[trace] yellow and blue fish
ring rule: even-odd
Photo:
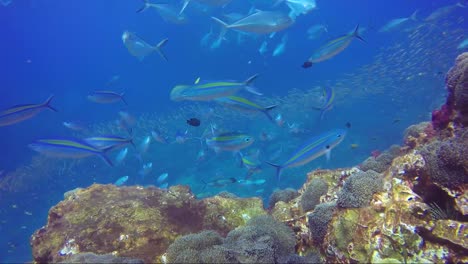
[[[345,50],[351,43],[354,38],[357,38],[364,42],[365,42],[363,38],[359,35],[359,26],[358,24],[353,32],[343,36],[341,36],[327,43],[323,46],[317,49],[307,61],[303,63],[302,68],[309,68],[315,63],[321,62],[329,59],[335,56]]]
[[[217,102],[234,109],[249,112],[261,112],[265,114],[268,118],[270,121],[274,122],[273,118],[270,114],[269,111],[270,111],[276,107],[277,107],[277,105],[273,105],[265,107],[261,106],[256,103],[249,100],[245,98],[233,95],[231,96],[225,97],[217,99],[216,100]]]
[[[40,153],[50,156],[64,158],[82,158],[91,156],[96,155],[100,156],[108,165],[113,166],[112,161],[108,158],[106,154],[111,148],[104,149],[100,149],[93,146],[83,141],[76,139],[40,139],[28,145],[30,148]]]
[[[133,141],[133,138],[126,138],[117,136],[109,135],[107,136],[100,136],[85,138],[84,141],[89,144],[99,149],[104,149],[111,148],[113,149],[128,144],[132,144],[135,148],[135,145]]]
[[[193,101],[210,101],[219,98],[230,96],[234,94],[240,90],[245,89],[250,92],[258,95],[262,95],[252,86],[252,82],[258,77],[258,73],[249,78],[245,82],[233,81],[200,81],[198,78],[194,85],[178,85],[173,88],[170,95],[171,100],[178,101],[182,101],[186,100]]]
[[[9,108],[0,112],[0,126],[6,126],[14,124],[31,118],[46,109],[49,109],[58,112],[55,108],[51,106],[51,102],[54,96],[52,94],[45,102],[41,104],[35,104],[17,105]]]
[[[346,134],[346,130],[341,129],[337,129],[322,134],[318,136],[312,138],[294,152],[292,156],[284,163],[280,165],[269,162],[266,162],[276,168],[276,174],[279,181],[280,179],[280,175],[283,170],[287,168],[295,167],[303,165],[310,162],[315,159],[323,155],[326,155],[328,160],[330,158],[330,154],[332,149],[342,142]]]
[[[245,148],[249,146],[254,142],[254,138],[248,135],[236,132],[227,132],[229,133],[224,133],[214,136],[210,138],[206,138],[206,145],[211,148],[215,150],[215,152],[224,151],[238,151]]]

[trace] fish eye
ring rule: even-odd
[[[336,137],[340,138],[341,136],[341,134],[340,134]]]
[[[250,141],[250,138],[245,138],[245,141],[248,142]]]
[[[326,149],[329,149],[331,147],[328,145],[327,144]]]

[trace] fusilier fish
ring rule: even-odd
[[[120,178],[114,183],[114,185],[119,186],[121,186],[126,183],[129,178],[129,176],[124,176]]]
[[[130,53],[131,54],[136,57],[140,60],[142,60],[148,55],[156,51],[165,61],[168,61],[167,57],[162,51],[162,47],[167,43],[168,39],[166,38],[161,41],[155,46],[149,44],[134,33],[127,31],[125,31],[122,36],[122,40],[124,44]]]
[[[206,145],[213,149],[217,152],[222,151],[238,151],[245,148],[249,146],[254,142],[254,138],[248,135],[240,133],[234,132],[229,132],[227,133],[223,133],[206,139]]]
[[[17,105],[4,110],[0,112],[0,126],[6,126],[14,124],[31,118],[46,109],[49,109],[56,112],[58,111],[50,104],[54,96],[52,94],[45,102],[41,104],[37,104]]]
[[[282,171],[287,168],[295,167],[303,165],[323,155],[326,155],[328,160],[330,158],[330,154],[332,149],[342,142],[346,134],[346,130],[338,129],[324,133],[309,140],[304,145],[297,149],[289,159],[281,165],[268,162],[266,162],[276,168],[276,174],[279,181],[280,177]]]
[[[233,178],[228,178],[226,179],[217,179],[207,182],[203,180],[202,181],[204,184],[203,190],[207,186],[221,188],[225,187],[234,183],[238,183],[237,179]]]
[[[339,37],[329,42],[315,51],[312,55],[307,61],[303,63],[302,68],[309,68],[315,63],[321,62],[329,59],[335,56],[345,50],[350,44],[355,37],[365,42],[359,34],[359,24],[352,33]]]
[[[116,157],[116,163],[118,164],[122,163],[125,159],[128,153],[128,148],[125,148],[120,151],[119,152]]]
[[[321,107],[315,108],[314,109],[321,111],[320,115],[320,119],[322,120],[326,111],[328,111],[333,108],[333,104],[335,96],[335,92],[333,88],[329,86],[325,86],[323,90],[324,103]]]
[[[222,98],[216,99],[217,102],[224,105],[225,106],[235,109],[248,112],[259,112],[263,113],[267,116],[270,121],[274,122],[273,118],[270,114],[269,112],[276,107],[277,107],[277,105],[273,105],[265,107],[259,105],[245,98],[238,96],[233,96],[230,96]]]
[[[156,182],[157,182],[158,185],[162,184],[168,177],[169,175],[168,173],[164,173],[162,174],[158,177]]]
[[[418,10],[417,10],[409,17],[393,19],[386,23],[383,27],[379,29],[379,32],[387,32],[398,28],[405,24],[409,21],[417,21],[417,17]]]
[[[283,54],[286,48],[286,45],[288,38],[287,34],[283,36],[281,41],[275,48],[272,54],[274,57]]]
[[[93,146],[83,141],[76,139],[39,139],[33,143],[29,144],[29,147],[34,150],[49,156],[65,158],[82,158],[91,156],[96,155],[100,156],[105,162],[111,166],[114,166],[108,157],[107,158],[106,152],[112,148],[100,149]]]
[[[99,149],[106,149],[110,148],[114,149],[128,144],[132,144],[135,147],[134,143],[132,138],[126,138],[117,136],[109,135],[107,136],[100,136],[85,138],[84,141],[89,144]]]
[[[466,6],[460,2],[458,2],[455,4],[442,7],[441,7],[437,9],[428,16],[424,21],[427,22],[432,22],[437,20],[448,15],[450,13],[454,11],[455,9],[460,8],[466,8]]]
[[[232,95],[240,90],[245,89],[250,92],[258,95],[262,95],[251,86],[253,81],[258,77],[258,73],[249,78],[245,82],[231,81],[198,81],[193,85],[178,85],[173,88],[170,95],[171,99],[175,101],[181,101],[185,100],[196,101],[208,101],[213,100],[217,98],[226,97]]]
[[[118,93],[114,91],[104,90],[99,90],[93,92],[87,97],[90,101],[103,104],[114,103],[121,101],[125,104],[127,105],[127,103],[123,96],[124,96],[124,93]]]

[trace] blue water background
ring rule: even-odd
[[[110,122],[118,117],[117,112],[125,107],[137,118],[146,113],[163,116],[181,113],[181,119],[173,122],[177,126],[166,128],[172,132],[187,129],[184,119],[198,114],[185,112],[180,108],[191,104],[170,101],[169,92],[173,85],[191,83],[197,78],[243,80],[256,73],[261,73],[255,84],[267,97],[283,97],[295,89],[306,90],[344,78],[344,74],[354,74],[359,67],[374,63],[376,55],[386,53],[382,48],[391,47],[408,41],[408,33],[394,32],[386,34],[376,33],[377,29],[393,18],[409,16],[417,8],[425,16],[438,7],[455,3],[452,1],[337,1],[318,1],[319,9],[306,16],[299,17],[294,25],[286,31],[289,37],[285,54],[279,57],[263,56],[257,51],[265,36],[238,45],[232,32],[218,50],[200,46],[200,39],[213,27],[216,33],[219,29],[209,17],[189,9],[190,22],[184,26],[165,23],[153,9],[140,14],[135,12],[141,5],[141,1],[16,1],[6,7],[0,7],[0,88],[0,109],[18,104],[43,102],[51,93],[55,95],[53,104],[60,112],[45,111],[34,118],[12,126],[0,128],[0,147],[3,153],[0,163],[0,170],[8,172],[27,165],[35,154],[26,146],[37,138],[66,137],[74,134],[61,125],[64,120],[79,120],[92,124]],[[284,161],[293,150],[309,137],[334,128],[343,128],[346,122],[353,124],[344,142],[333,151],[331,161],[320,158],[301,170],[285,174],[281,183],[276,182],[273,169],[265,166],[260,177],[268,181],[266,186],[248,189],[251,193],[234,188],[227,189],[241,196],[254,196],[257,189],[264,188],[263,197],[265,201],[275,187],[300,187],[305,178],[305,172],[315,168],[332,168],[353,166],[363,161],[375,149],[384,150],[393,144],[401,144],[404,129],[411,124],[430,120],[430,111],[444,102],[445,94],[443,76],[450,66],[457,53],[456,46],[439,46],[438,38],[458,38],[460,43],[466,30],[459,36],[444,35],[441,31],[429,34],[432,38],[418,40],[433,47],[432,52],[440,53],[444,60],[431,61],[432,65],[425,68],[424,76],[407,83],[387,82],[377,84],[383,91],[362,96],[341,98],[332,111],[327,112],[323,121],[318,121],[318,111],[306,109],[293,113],[283,113],[280,106],[274,113],[282,113],[293,123],[293,117],[311,116],[304,125],[309,133],[290,137],[281,132],[261,115],[254,118],[223,120],[223,124],[231,129],[248,130],[256,136],[262,131],[280,135],[264,151],[272,152],[281,145],[288,146],[279,160]],[[98,158],[92,158],[81,176],[67,179],[67,175],[45,181],[37,179],[21,191],[3,191],[0,195],[0,262],[22,262],[32,260],[28,240],[31,234],[46,223],[48,209],[62,199],[64,192],[77,187],[86,187],[94,182],[111,183],[121,176],[134,173],[129,183],[138,183],[137,172],[142,165],[134,158],[122,171],[107,168]],[[190,171],[200,178],[212,175],[241,178],[245,171],[235,166],[235,157],[225,153],[219,158],[214,157],[209,164],[197,165],[189,159],[180,159],[178,163],[166,166],[164,156],[177,156],[187,152],[193,157],[199,149],[197,144],[192,142],[187,144],[151,148],[156,157],[150,159],[156,167],[152,173],[153,178],[167,170],[170,175],[169,184],[189,183],[196,192],[201,192],[200,180],[186,179],[185,167],[198,168]],[[366,43],[355,40],[348,49],[334,58],[306,70],[300,67],[314,49],[333,37],[350,32],[357,24],[368,29],[363,35]],[[170,61],[166,63],[155,53],[141,61],[130,55],[120,37],[125,30],[135,32],[149,43],[155,44],[165,37],[170,39],[164,50]],[[129,104],[128,108],[122,104],[104,105],[91,103],[85,97],[93,90],[105,89],[106,82],[115,74],[121,77],[111,89],[124,92]],[[330,33],[317,40],[307,40],[306,31],[312,24],[326,23]],[[224,10],[246,13],[252,6],[245,1],[236,0]],[[372,87],[378,79],[343,85],[350,89],[362,90],[362,86]],[[468,28],[465,21],[444,25],[443,31],[449,34],[458,28]],[[390,74],[409,61],[400,61],[390,65],[379,65]],[[282,32],[271,40],[270,50],[281,40]],[[454,20],[466,14],[466,9],[454,11]],[[252,125],[258,119],[267,124],[261,127]],[[138,141],[146,135],[135,131]],[[221,9],[215,9],[209,14],[220,15]],[[349,144],[359,144],[358,149],[351,149]],[[189,128],[194,135],[200,133],[193,128]]]

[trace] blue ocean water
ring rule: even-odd
[[[199,197],[213,195],[226,190],[240,196],[261,196],[267,201],[274,188],[301,187],[308,171],[318,168],[335,168],[355,166],[364,160],[375,150],[383,151],[393,144],[400,144],[404,130],[408,125],[430,120],[430,112],[445,102],[444,76],[457,54],[464,50],[456,48],[467,36],[467,8],[455,7],[435,20],[425,21],[426,17],[440,7],[456,5],[455,1],[415,1],[395,0],[390,3],[368,0],[359,1],[317,0],[317,7],[308,14],[298,16],[292,26],[274,35],[239,34],[230,30],[217,48],[209,47],[215,41],[221,29],[209,16],[221,17],[234,12],[246,15],[252,9],[289,11],[285,4],[272,8],[272,1],[234,0],[225,7],[205,7],[192,2],[186,10],[187,23],[180,25],[166,22],[153,8],[136,14],[143,1],[52,1],[18,0],[0,8],[1,97],[0,108],[5,109],[17,104],[40,103],[53,94],[53,106],[58,109],[57,113],[47,110],[31,119],[9,126],[0,127],[0,145],[4,155],[0,162],[0,262],[24,262],[32,259],[28,240],[32,233],[46,223],[49,208],[61,200],[66,191],[96,183],[108,184],[125,175],[130,176],[127,184],[156,185],[156,178],[167,171],[169,185],[188,184]],[[281,181],[277,182],[274,169],[264,162],[251,179],[265,180],[264,184],[244,186],[236,183],[219,188],[205,187],[203,183],[222,178],[244,179],[247,170],[239,166],[237,154],[223,152],[218,154],[202,145],[197,139],[212,124],[226,131],[242,131],[251,135],[256,141],[245,152],[259,152],[262,161],[270,161],[276,154],[278,163],[284,162],[307,139],[332,129],[345,128],[346,123],[351,124],[345,139],[333,150],[329,161],[321,157],[304,166],[283,171]],[[77,160],[47,158],[29,149],[28,144],[39,138],[84,137],[106,134],[129,135],[115,125],[119,111],[128,111],[138,122],[131,130],[137,148],[129,147],[129,155],[121,165],[110,167],[96,157]],[[244,80],[258,72],[255,86],[265,95],[248,97],[265,105],[279,104],[272,112],[273,117],[281,115],[286,123],[281,127],[270,122],[263,114],[249,115],[209,102],[174,102],[169,99],[170,90],[177,84],[192,84],[198,77],[202,80]],[[304,70],[301,66],[317,48],[338,36],[351,32],[358,24],[366,43],[355,39],[341,54]],[[122,41],[122,33],[127,30],[133,32],[152,45],[165,38],[170,39],[163,49],[168,58],[168,63],[153,52],[141,61],[130,54]],[[97,104],[86,98],[92,91],[109,89],[123,93],[128,104]],[[336,94],[332,108],[320,119],[320,112],[313,109],[323,103],[322,89],[325,85],[333,88]],[[169,144],[162,144],[153,140],[146,153],[139,153],[139,145],[155,128],[169,138]],[[417,20],[388,32],[379,32],[380,28],[392,19],[408,17],[418,9]],[[74,132],[63,126],[63,121],[85,122],[89,128],[84,132]],[[306,32],[312,25],[323,25],[328,29],[319,38],[310,40]],[[285,34],[287,39],[285,52],[278,57],[271,54]],[[186,132],[189,138],[184,144],[174,143],[176,134]],[[143,177],[139,172],[146,163],[153,163],[153,170]],[[187,126],[186,119],[199,118],[202,123],[200,127]],[[263,41],[268,42],[268,51],[263,55],[258,51]],[[201,41],[211,30],[213,34],[205,46]],[[196,159],[201,149],[207,152],[201,161]],[[108,153],[114,160],[118,150]],[[169,5],[180,6],[177,0]]]

